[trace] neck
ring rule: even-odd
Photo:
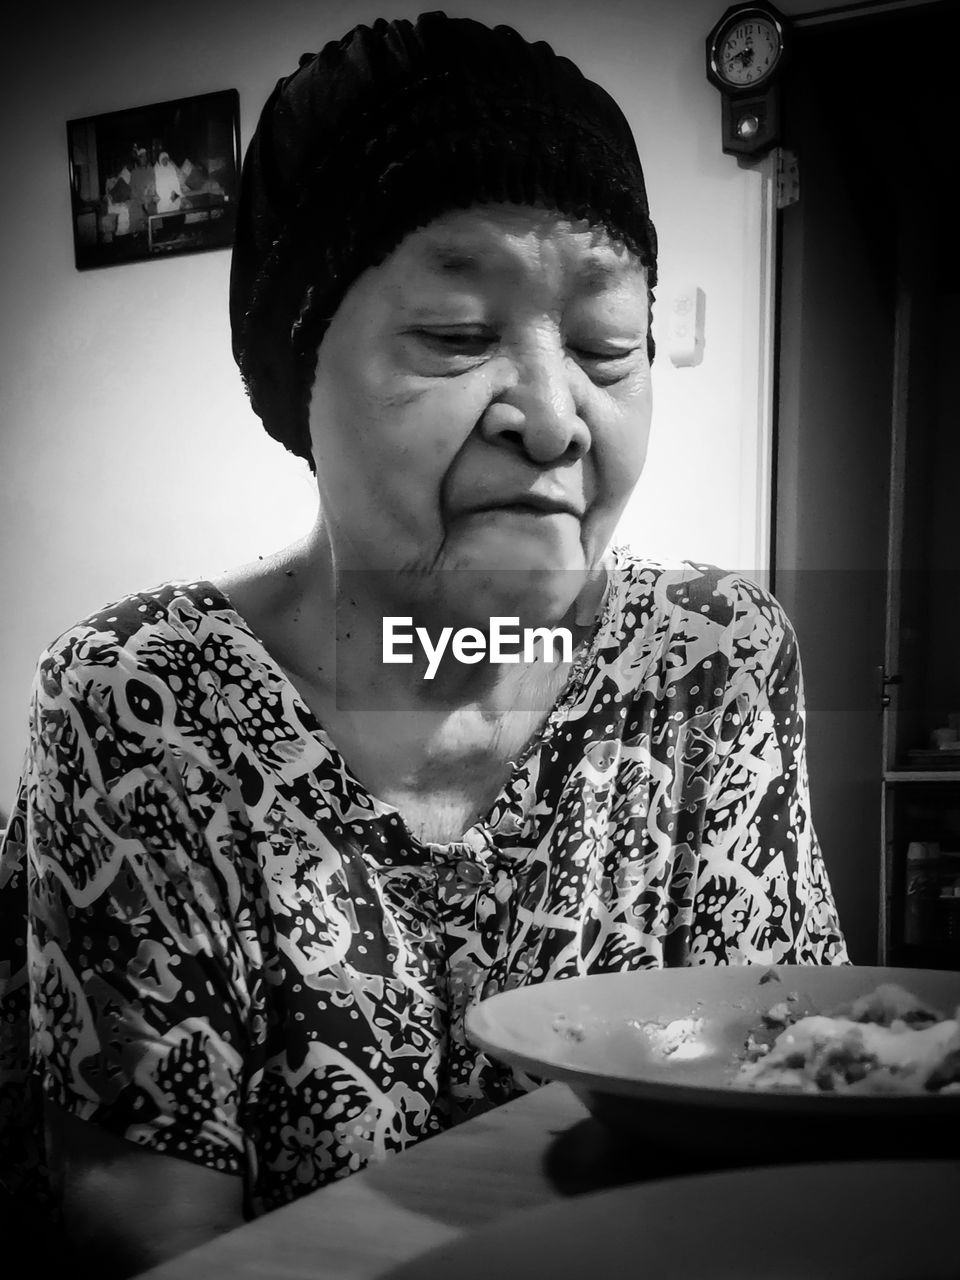
[[[341,571],[334,546],[320,523],[289,560],[299,581],[297,613],[301,652],[311,655],[309,668],[322,670],[324,684],[335,687],[337,704],[344,709],[439,710],[476,706],[486,715],[502,715],[515,706],[536,702],[551,705],[571,666],[555,646],[552,657],[538,648],[536,661],[498,662],[489,660],[489,642],[481,662],[465,663],[456,633],[469,626],[489,639],[489,627],[449,614],[426,602],[422,576],[370,571]],[[538,624],[569,631],[573,656],[592,631],[603,590],[603,577],[599,574],[559,623]],[[385,639],[394,656],[410,657],[411,661],[385,661]],[[385,617],[402,620],[385,625]],[[526,618],[523,626],[537,625]]]

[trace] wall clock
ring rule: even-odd
[[[779,141],[779,79],[788,50],[788,38],[784,17],[770,4],[741,4],[727,9],[706,38],[706,72],[708,80],[720,90],[722,103],[722,146],[725,153],[746,156],[759,156],[773,147]]]

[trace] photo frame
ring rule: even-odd
[[[232,246],[240,168],[239,97],[235,88],[67,121],[67,136],[72,215],[76,268],[81,270]]]

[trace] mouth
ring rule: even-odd
[[[533,517],[566,514],[580,520],[583,513],[571,502],[543,497],[539,495],[526,494],[515,499],[488,503],[471,511],[470,514],[482,514],[499,513],[523,515]]]

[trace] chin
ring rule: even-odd
[[[481,566],[474,564],[464,566],[443,575],[442,592],[444,606],[460,620],[460,625],[472,625],[485,629],[492,617],[517,617],[521,626],[556,625],[566,619],[586,583],[586,572],[582,562],[578,566],[505,563]]]
[[[488,617],[493,615],[526,617],[531,624],[558,624],[568,613],[584,586],[587,566],[578,522],[542,522],[532,534],[522,527],[497,527],[484,530],[483,535],[458,548],[453,548],[458,573],[466,576],[470,584],[469,592],[459,588],[456,593],[469,600],[471,593],[475,595],[474,608]]]

